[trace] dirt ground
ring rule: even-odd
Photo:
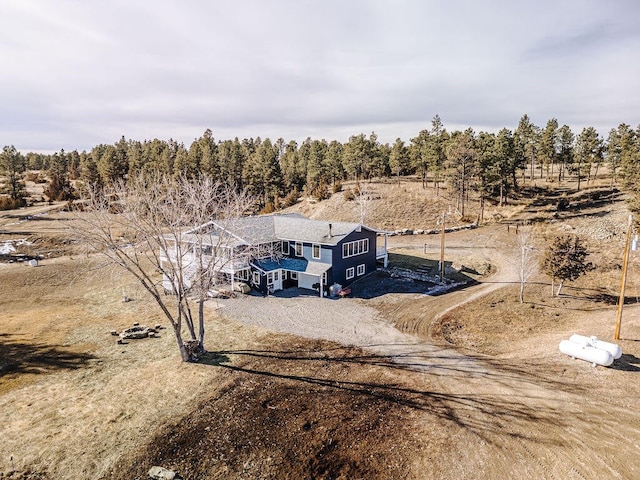
[[[353,286],[353,298],[333,299],[248,296],[210,302],[207,323],[207,356],[201,364],[181,364],[171,333],[162,329],[160,337],[118,345],[109,331],[122,329],[137,321],[149,324],[164,323],[149,300],[119,272],[104,267],[100,258],[80,256],[69,241],[65,256],[47,255],[36,268],[22,263],[0,263],[0,479],[80,478],[143,479],[152,464],[174,469],[186,479],[224,478],[295,479],[404,479],[546,478],[566,479],[639,478],[640,414],[636,409],[640,393],[639,261],[632,254],[621,341],[624,355],[609,368],[595,367],[558,353],[558,342],[576,332],[611,341],[627,211],[615,192],[601,192],[596,199],[582,195],[571,198],[575,208],[557,216],[552,203],[539,200],[511,211],[509,221],[447,235],[447,261],[468,273],[470,284],[445,294],[429,294],[431,283],[390,277],[382,271]],[[516,222],[539,219],[534,228],[537,248],[554,232],[576,231],[587,237],[596,269],[578,281],[566,286],[564,296],[551,298],[548,278],[538,273],[526,287],[524,304],[517,301]],[[67,214],[51,212],[38,220],[0,216],[0,241],[27,235],[62,237],[69,234]],[[391,237],[390,245],[398,261],[430,264],[439,253],[439,238],[415,235]],[[134,301],[122,303],[124,292]]]

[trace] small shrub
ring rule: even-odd
[[[559,199],[556,207],[558,212],[559,211],[566,211],[569,207],[570,202],[569,201],[566,197],[563,197]]]
[[[262,214],[269,214],[274,212],[275,211],[275,207],[273,203],[274,202],[267,202],[263,208],[261,209],[259,213]]]
[[[26,206],[27,202],[24,198],[13,199],[8,196],[0,196],[0,210],[10,210],[20,208]]]
[[[330,198],[331,194],[330,196],[329,190],[326,184],[322,183],[312,190],[312,197],[313,197],[319,201],[324,200]]]
[[[343,197],[345,201],[354,201],[356,197],[355,196],[354,192],[349,188],[343,192]]]
[[[42,183],[46,182],[46,179],[41,178],[39,173],[40,172],[30,171],[26,173],[25,180],[28,181],[35,183]]]
[[[343,187],[341,182],[340,181],[336,181],[333,185],[333,189],[332,189],[334,194],[337,193],[341,192]]]
[[[298,202],[300,195],[300,193],[296,187],[295,189],[285,196],[282,202],[284,208],[286,208],[294,205]]]

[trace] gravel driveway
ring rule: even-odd
[[[266,297],[252,294],[239,296],[234,299],[219,300],[218,304],[221,308],[220,313],[229,318],[246,324],[260,327],[270,331],[292,334],[308,338],[321,339],[359,347],[365,347],[382,343],[417,343],[416,339],[400,332],[392,325],[381,317],[375,309],[366,305],[360,300],[352,298],[320,298],[311,292],[301,289],[288,289]],[[214,299],[212,306],[217,306]]]
[[[211,301],[211,307],[218,308],[221,315],[244,324],[260,327],[270,331],[335,342],[344,345],[357,347],[386,359],[390,362],[407,365],[414,370],[427,371],[436,375],[445,375],[453,368],[465,372],[470,377],[484,376],[487,370],[476,361],[453,350],[439,347],[402,332],[382,317],[376,309],[367,305],[365,300],[354,298],[320,298],[307,290],[297,289],[288,289],[266,297],[253,294],[240,296],[234,299]]]

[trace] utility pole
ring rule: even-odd
[[[614,334],[614,340],[619,340],[622,316],[622,312],[624,301],[624,295],[628,265],[630,245],[630,240],[633,220],[633,216],[629,215],[623,261],[620,293],[617,310],[615,331]]]
[[[445,268],[444,258],[445,246],[445,213],[443,213],[442,216],[441,242],[440,263],[440,282],[444,284]]]

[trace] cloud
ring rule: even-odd
[[[218,138],[267,136],[301,140],[306,137],[347,139],[349,135],[375,130],[385,142],[400,136],[407,141],[439,113],[448,128],[472,126],[477,130],[513,128],[525,112],[540,126],[553,117],[578,129],[590,124],[604,132],[621,122],[639,124],[640,98],[637,91],[640,14],[634,2],[493,2],[335,1],[263,1],[211,2],[199,1],[77,2],[71,0],[0,2],[0,55],[6,68],[0,78],[0,138],[24,150],[87,149],[98,143],[112,143],[123,135],[130,139],[173,138],[187,143],[210,127]]]

